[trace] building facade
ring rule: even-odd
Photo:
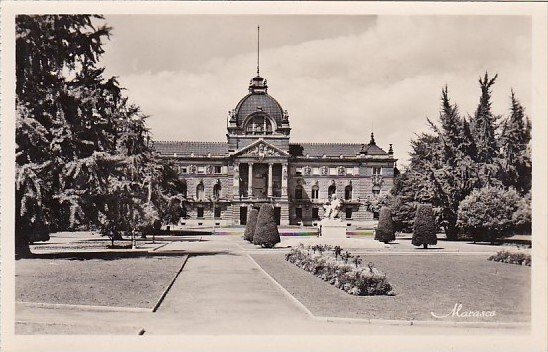
[[[180,195],[183,217],[172,221],[184,227],[245,225],[250,207],[258,207],[265,202],[274,205],[277,220],[280,225],[314,225],[322,218],[325,204],[335,195],[343,201],[340,217],[350,226],[370,224],[376,216],[369,205],[392,188],[396,161],[391,144],[387,153],[377,145],[372,132],[369,144],[333,143],[290,143],[290,125],[288,112],[269,94],[266,80],[258,75],[250,81],[249,91],[229,113],[227,127],[227,142],[155,141],[154,148],[159,155],[174,160],[187,189]]]

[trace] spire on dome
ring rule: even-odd
[[[249,87],[249,92],[253,94],[263,94],[267,93],[267,80],[261,77],[260,76],[260,25],[257,28],[257,76],[251,79]]]
[[[369,144],[370,145],[376,145],[376,143],[374,138],[374,134],[375,133],[371,132],[371,138]]]

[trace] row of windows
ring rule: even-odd
[[[304,199],[304,188],[300,185],[295,186],[294,199]],[[347,185],[344,190],[344,200],[351,200],[353,195],[353,188],[351,185]],[[311,199],[315,200],[319,199],[319,187],[315,184],[311,189]],[[336,194],[336,186],[331,184],[328,188],[328,198],[331,198],[333,194]],[[372,189],[373,195],[380,195],[380,186],[376,185]]]
[[[183,166],[179,166],[179,173],[182,174],[222,174],[226,173],[226,169],[223,168],[223,166],[213,165],[204,165],[200,166],[194,165],[187,165]]]
[[[295,175],[327,175],[331,176],[354,175],[359,175],[359,167],[341,167],[343,166],[335,167],[326,167],[328,166],[316,167],[305,166],[303,167],[295,167]],[[371,167],[372,175],[382,175],[382,167]]]
[[[196,187],[196,200],[204,200],[205,198],[205,188],[203,183],[199,183]],[[213,186],[213,197],[218,199],[221,198],[222,192],[222,188],[220,183],[218,183]],[[182,196],[186,198],[187,196],[186,187],[184,190],[183,188]]]
[[[197,207],[197,218],[204,218],[204,208],[202,207]],[[221,216],[221,207],[215,207],[214,210],[214,218],[220,218]]]

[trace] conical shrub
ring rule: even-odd
[[[253,238],[257,222],[259,210],[252,208],[249,212],[247,218],[246,227],[244,233],[244,240],[246,240],[250,242],[253,242]]]
[[[274,207],[270,204],[263,204],[260,209],[258,216],[254,234],[253,239],[253,243],[257,245],[261,245],[262,247],[269,248],[273,247],[275,244],[280,242],[280,238],[275,218]]]
[[[431,204],[419,204],[417,207],[414,223],[413,230],[412,244],[416,246],[422,246],[426,249],[428,245],[433,245],[437,244],[436,229],[436,223],[434,214],[433,209]]]
[[[377,228],[375,232],[375,240],[386,243],[390,242],[395,240],[395,233],[394,226],[391,209],[388,207],[383,207],[380,211],[378,224]]]

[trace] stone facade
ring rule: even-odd
[[[249,207],[258,207],[263,203],[271,203],[275,207],[277,219],[281,225],[315,225],[323,216],[323,205],[334,195],[344,200],[340,217],[348,226],[368,224],[375,218],[368,205],[374,199],[389,192],[393,184],[395,165],[392,144],[387,153],[376,144],[373,133],[368,144],[330,143],[290,143],[290,132],[289,115],[273,97],[269,95],[267,81],[258,75],[251,80],[248,94],[229,112],[226,143],[216,142],[157,141],[153,144],[158,155],[175,160],[181,178],[186,182],[186,192],[180,195],[184,216],[174,222],[181,226],[228,226],[245,224]]]

